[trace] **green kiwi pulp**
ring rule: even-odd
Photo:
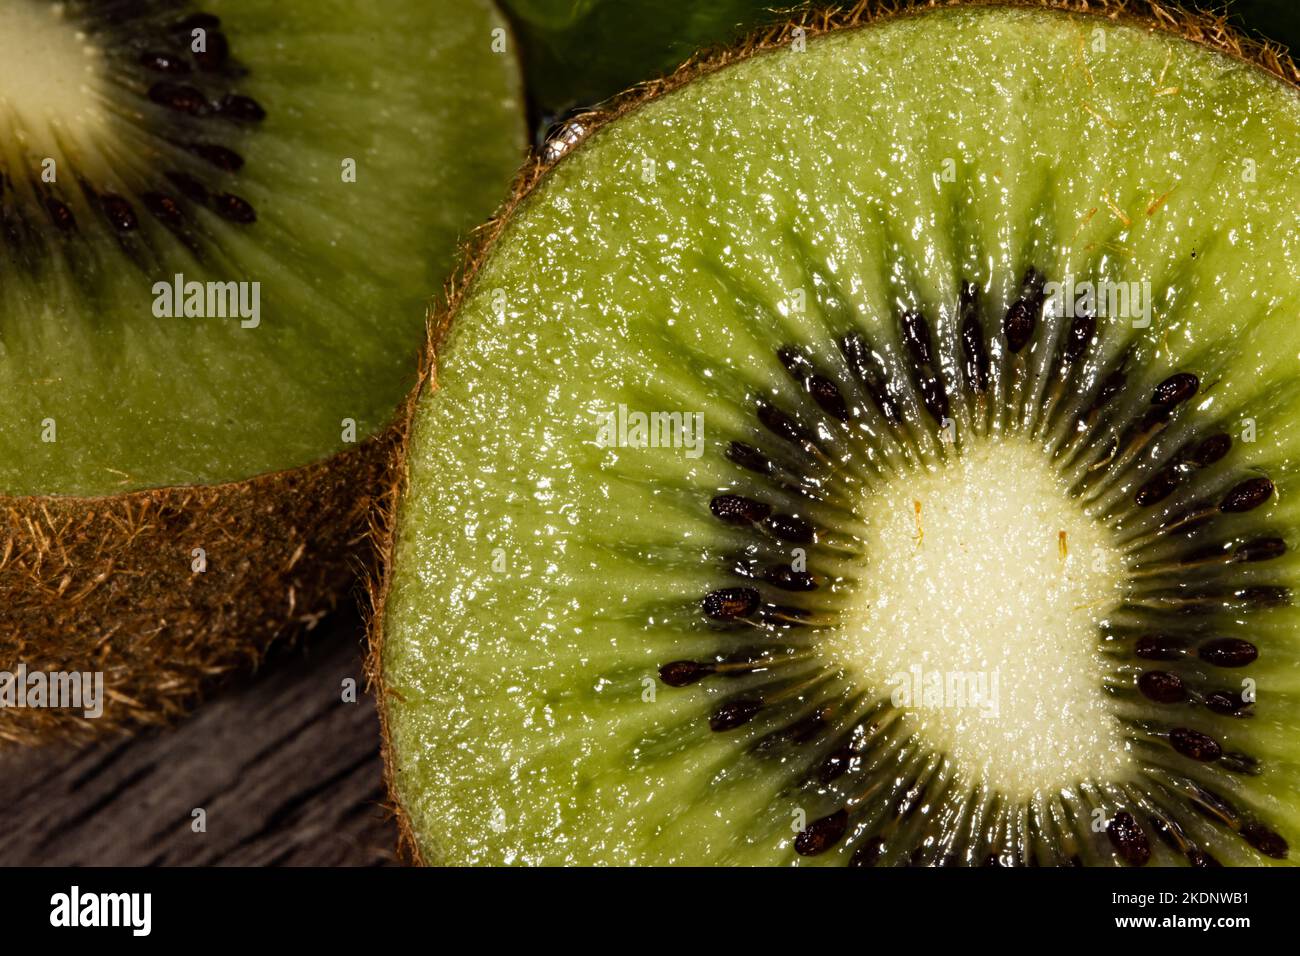
[[[366,527],[366,504],[380,490],[387,435],[416,377],[430,298],[442,287],[461,238],[501,200],[524,145],[519,72],[503,21],[488,0],[387,3],[147,0],[7,0],[0,9],[0,396],[0,669],[104,670],[115,707],[155,712],[292,621],[312,623],[343,588]],[[21,735],[13,726],[54,717],[0,713],[0,737]]]
[[[70,3],[18,0],[0,12],[6,121],[0,197],[4,355],[0,373],[9,406],[0,429],[0,489],[11,495],[56,494],[101,495],[164,485],[218,483],[315,462],[383,429],[412,383],[428,298],[441,287],[459,237],[493,208],[518,160],[520,129],[511,56],[492,53],[494,14],[481,2],[452,17],[453,4],[400,3],[382,11],[340,1],[284,4],[243,0]],[[208,294],[208,282],[246,282],[238,296]]]
[[[1294,550],[1300,245],[1296,241],[1300,105],[1290,64],[1231,40],[1191,14],[1150,16],[1116,3],[1113,17],[1027,7],[959,6],[873,20],[860,10],[823,37],[792,26],[757,45],[683,71],[651,93],[625,103],[522,191],[453,307],[432,380],[417,399],[375,631],[391,783],[416,855],[431,862],[928,865],[1211,865],[1285,861],[1297,836],[1297,659]]]

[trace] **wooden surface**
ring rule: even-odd
[[[394,862],[395,829],[385,810],[377,719],[362,676],[362,631],[355,610],[342,611],[293,646],[274,651],[257,673],[240,677],[176,727],[75,749],[7,750],[0,754],[0,865],[380,865]],[[357,703],[342,702],[344,678],[356,679]],[[193,809],[206,810],[206,832],[193,832]]]

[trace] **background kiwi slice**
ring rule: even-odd
[[[392,785],[412,849],[425,861],[1068,865],[1257,863],[1286,859],[1297,836],[1295,498],[1300,249],[1290,238],[1299,201],[1300,107],[1292,64],[1190,15],[1146,16],[1117,4],[1113,18],[1035,8],[966,6],[875,20],[865,10],[779,35],[692,66],[611,108],[610,119],[551,168],[528,178],[452,304],[436,368],[416,407],[373,636]]]
[[[459,237],[499,202],[524,143],[519,77],[503,21],[490,3],[219,0],[90,3],[11,0],[0,9],[0,392],[7,407],[0,419],[0,669],[103,670],[112,703],[99,726],[171,712],[193,694],[197,682],[252,652],[290,621],[314,621],[346,581],[386,452],[380,439],[415,378],[428,298],[442,286]],[[56,715],[31,708],[0,713],[0,737],[28,737]]]

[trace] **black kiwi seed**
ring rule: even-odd
[[[832,752],[823,762],[817,774],[822,783],[828,784],[837,779],[849,770],[857,756],[856,752],[849,748],[845,747]]]
[[[787,623],[807,620],[808,618],[812,617],[812,613],[806,609],[789,605],[773,605],[771,610],[774,618],[786,621]]]
[[[1239,751],[1224,752],[1218,763],[1220,767],[1231,772],[1249,775],[1253,775],[1259,772],[1257,759],[1250,755]]]
[[[1025,346],[1033,334],[1035,319],[1031,311],[1032,306],[1023,300],[1017,300],[1008,310],[1004,318],[1003,329],[1009,349],[1013,354],[1021,351]]]
[[[1124,389],[1127,383],[1127,374],[1121,370],[1117,370],[1110,373],[1103,381],[1091,406],[1094,411],[1100,409]]]
[[[1231,600],[1225,602],[1225,607],[1237,606],[1244,610],[1258,610],[1288,605],[1291,600],[1291,591],[1284,586],[1261,585],[1236,589],[1230,595]]]
[[[1219,690],[1207,694],[1204,699],[1205,706],[1216,713],[1228,716],[1238,716],[1249,704],[1243,698],[1239,691]]]
[[[1227,433],[1218,433],[1203,440],[1188,457],[1187,461],[1197,467],[1205,467],[1222,459],[1231,448],[1232,440]]]
[[[1275,487],[1268,478],[1258,477],[1245,480],[1233,487],[1223,498],[1218,506],[1220,511],[1226,513],[1243,513],[1257,508],[1270,498]]]
[[[794,743],[805,743],[818,737],[826,729],[829,709],[819,708],[784,731]]]
[[[762,576],[764,581],[783,590],[805,592],[816,590],[818,586],[817,580],[809,573],[801,571],[796,571],[788,565],[772,565],[763,569]]]
[[[258,122],[265,118],[266,113],[262,106],[255,100],[248,96],[233,94],[227,94],[217,105],[217,111],[222,117],[239,121]]]
[[[798,544],[811,544],[816,542],[816,531],[810,523],[797,517],[779,513],[775,513],[764,519],[761,523],[763,527],[776,537],[788,542]]]
[[[849,421],[851,414],[837,385],[829,379],[819,374],[815,374],[809,378],[806,386],[810,394],[821,409],[837,420],[843,422]]]
[[[866,338],[859,333],[854,332],[841,337],[839,344],[849,370],[870,397],[886,421],[893,427],[902,423],[901,407],[886,385],[886,376],[880,359],[875,354]]]
[[[710,729],[715,732],[723,732],[738,728],[750,722],[761,710],[763,705],[760,700],[745,698],[740,698],[722,704],[713,712],[709,719]]]
[[[1170,731],[1169,739],[1171,745],[1177,752],[1194,760],[1205,762],[1216,760],[1222,755],[1222,750],[1219,744],[1209,736],[1189,728],[1179,728]]]
[[[710,509],[713,515],[725,523],[736,525],[745,525],[757,522],[771,514],[772,510],[771,506],[763,502],[733,494],[722,494],[714,497],[710,502]]]
[[[843,837],[848,825],[848,813],[842,808],[829,815],[818,819],[809,824],[799,833],[794,842],[796,852],[804,856],[818,855],[830,849]]]
[[[224,193],[213,197],[213,208],[224,218],[230,221],[241,224],[250,224],[256,220],[256,213],[253,207],[247,201],[240,197],[229,193]]]
[[[200,91],[190,86],[161,81],[150,87],[148,96],[151,101],[170,110],[194,116],[203,116],[211,111],[211,105]]]
[[[812,365],[806,357],[792,346],[785,346],[777,350],[777,357],[789,373],[797,379],[801,380],[812,372]]]
[[[189,145],[189,150],[212,165],[224,171],[233,172],[239,171],[244,166],[244,160],[242,156],[233,150],[218,144],[203,143]]]
[[[1170,421],[1177,406],[1166,406],[1152,404],[1137,422],[1137,432],[1153,432],[1158,430]]]
[[[903,313],[901,321],[904,345],[918,365],[933,365],[932,350],[932,340],[928,324],[923,316],[918,312],[909,310]]]
[[[683,687],[697,682],[715,671],[715,665],[686,660],[679,660],[662,666],[659,670],[659,675],[662,682],[671,687]]]
[[[1021,296],[1008,309],[1003,320],[1002,329],[1010,352],[1016,354],[1023,350],[1033,336],[1042,307],[1044,280],[1036,271],[1030,268],[1023,279]]]
[[[1266,856],[1277,859],[1284,859],[1288,857],[1289,847],[1287,841],[1279,834],[1265,826],[1255,822],[1249,822],[1242,826],[1240,832],[1243,838],[1253,847]]]
[[[1180,372],[1170,376],[1156,386],[1151,398],[1151,404],[1160,408],[1170,409],[1184,402],[1193,396],[1199,388],[1199,379],[1195,374]]]
[[[849,410],[838,387],[832,380],[817,372],[809,360],[794,348],[788,346],[778,350],[778,357],[787,370],[805,389],[821,409],[837,421],[846,422],[851,418]]]
[[[976,393],[988,392],[990,378],[990,366],[989,357],[979,316],[978,298],[979,287],[968,281],[963,281],[959,300],[960,336],[965,380],[969,388]]]
[[[1126,811],[1118,811],[1108,824],[1106,832],[1110,842],[1123,861],[1129,865],[1138,866],[1144,865],[1150,860],[1151,850],[1147,835],[1133,815]]]
[[[1178,486],[1182,477],[1174,467],[1166,467],[1155,474],[1142,485],[1135,494],[1134,501],[1140,507],[1147,507],[1158,503],[1168,497]]]
[[[1073,319],[1066,339],[1063,355],[1066,362],[1073,364],[1084,356],[1096,332],[1096,318],[1089,314],[1080,314]]]
[[[219,69],[226,63],[229,53],[229,46],[227,38],[223,33],[210,29],[206,33],[205,49],[201,51],[195,51],[194,58],[200,69],[211,72]]]
[[[917,384],[922,398],[922,402],[927,411],[936,422],[943,423],[948,419],[949,409],[949,403],[940,381],[937,377],[930,375],[918,376]]]
[[[738,441],[732,441],[729,445],[726,454],[729,459],[741,467],[762,475],[769,475],[773,473],[774,467],[773,463],[759,451],[751,446]]]
[[[756,589],[743,587],[715,589],[705,596],[702,603],[704,611],[707,616],[716,620],[727,621],[752,615],[761,602],[761,596]]]
[[[70,232],[76,228],[76,222],[74,214],[66,204],[50,196],[46,201],[46,208],[54,225],[64,232]]]
[[[901,320],[904,346],[914,364],[913,376],[924,406],[935,421],[941,423],[948,417],[949,403],[943,384],[933,371],[932,340],[928,322],[919,312],[909,311],[904,313]]]
[[[865,840],[855,851],[850,859],[850,867],[875,867],[882,857],[886,847],[884,837],[877,835]]]
[[[805,445],[809,440],[797,423],[788,415],[774,406],[760,401],[757,406],[756,412],[758,420],[772,433],[788,442],[800,446]]]
[[[164,194],[155,192],[146,192],[142,196],[146,209],[157,219],[172,228],[178,228],[183,224],[184,216],[176,200]]]
[[[1257,659],[1258,651],[1255,645],[1245,640],[1236,638],[1216,638],[1201,644],[1196,651],[1200,659],[1214,666],[1228,668],[1232,668],[1246,666]]]
[[[1182,679],[1176,674],[1170,672],[1153,670],[1145,672],[1139,677],[1138,686],[1143,695],[1154,702],[1167,704],[1181,702],[1187,698],[1187,692]]]
[[[117,195],[104,195],[101,200],[102,207],[106,216],[115,229],[122,232],[134,231],[138,226],[138,220],[132,207],[126,199]]]
[[[1234,560],[1251,563],[1276,559],[1286,553],[1287,549],[1286,541],[1278,537],[1262,537],[1241,544],[1234,550],[1233,555]]]

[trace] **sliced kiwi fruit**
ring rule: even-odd
[[[410,849],[423,862],[924,865],[1215,865],[1283,862],[1300,834],[1295,489],[1300,465],[1300,246],[1294,242],[1300,107],[1292,63],[1195,14],[1090,2],[1090,11],[968,4],[886,16],[869,8],[801,23],[695,64],[614,104],[555,164],[535,170],[478,250],[446,313],[434,369],[416,400],[372,634],[391,784]]]
[[[186,705],[201,682],[251,655],[288,625],[314,622],[355,573],[369,500],[381,488],[397,408],[416,381],[429,301],[453,266],[457,244],[505,195],[525,138],[518,70],[503,19],[486,0],[368,4],[334,0],[106,0],[9,0],[0,7],[0,397],[0,671],[103,671],[109,700],[97,723],[48,709],[0,710],[0,740],[164,717]]]

